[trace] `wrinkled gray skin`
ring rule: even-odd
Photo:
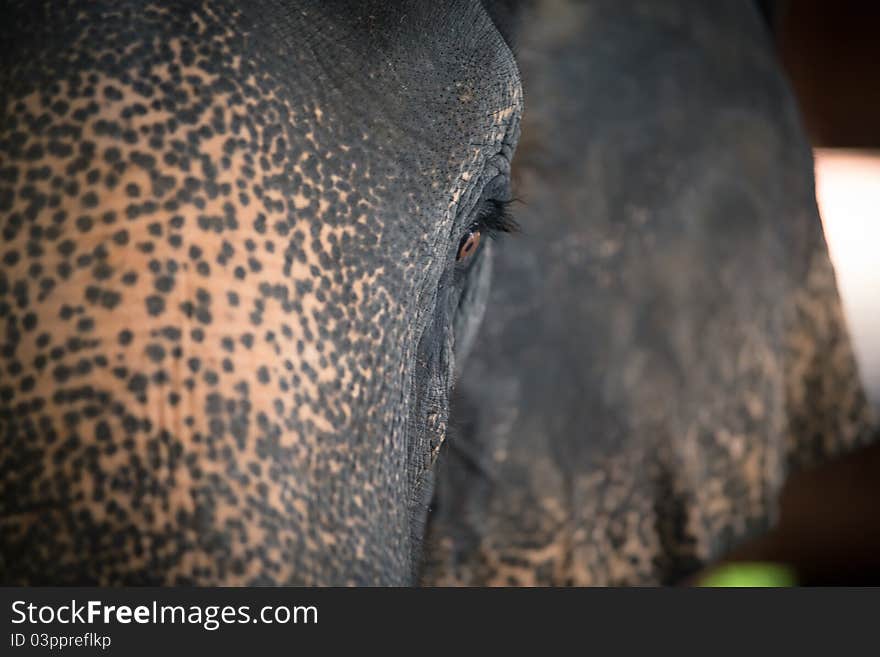
[[[441,459],[434,510],[430,516],[423,581],[430,584],[654,584],[678,581],[772,522],[779,487],[790,469],[818,462],[866,441],[872,421],[860,386],[814,201],[810,153],[766,30],[752,4],[738,0],[720,2],[539,0],[525,13],[514,41],[526,94],[526,110],[514,170],[515,212],[524,234],[498,245],[487,315],[454,397],[450,437]]]
[[[413,582],[434,460],[446,433],[449,392],[457,353],[479,319],[487,285],[489,247],[457,264],[457,247],[488,201],[505,199],[521,109],[521,88],[513,56],[486,11],[477,0],[388,2],[380,1],[139,3],[141,2],[5,2],[0,24],[0,415],[0,582],[7,584],[398,584]]]

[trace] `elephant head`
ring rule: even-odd
[[[398,584],[412,581],[436,454],[445,437],[452,374],[482,313],[489,273],[488,233],[507,227],[502,214],[521,109],[521,88],[512,53],[486,9],[478,1],[388,3],[380,1],[124,3],[120,2],[16,2],[4,9],[0,74],[0,325],[0,578],[4,583],[195,584]]]

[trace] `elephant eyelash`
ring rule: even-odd
[[[519,225],[511,215],[510,207],[514,200],[502,201],[492,199],[485,202],[478,216],[472,225],[470,230],[479,230],[483,232],[489,237],[494,239],[503,234],[515,233],[519,231]]]

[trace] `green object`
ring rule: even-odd
[[[797,585],[795,573],[790,567],[780,564],[765,562],[741,562],[724,565],[712,571],[699,582],[697,586],[710,587],[792,587]]]

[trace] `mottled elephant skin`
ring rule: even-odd
[[[509,164],[517,137],[523,97],[514,57],[485,8],[477,0],[196,2],[27,1],[4,3],[0,28],[0,345],[0,581],[4,584],[413,584],[434,461],[445,436],[456,343],[467,342],[482,314],[491,248],[457,262],[462,238],[481,227],[509,193]]]
[[[521,236],[498,245],[486,316],[453,397],[450,435],[441,457],[425,549],[424,583],[474,585],[650,585],[675,583],[773,522],[777,493],[787,473],[839,454],[870,439],[873,420],[860,385],[815,204],[810,153],[768,35],[753,4],[737,0],[713,2],[540,0],[530,3],[513,38],[527,101],[513,174]]]

